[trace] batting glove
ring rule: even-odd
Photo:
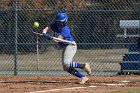
[[[43,36],[47,38],[48,40],[52,40],[54,38],[47,33],[43,33]]]

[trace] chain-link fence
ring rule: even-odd
[[[84,63],[87,62],[91,64],[92,71],[95,75],[95,72],[118,72],[122,70],[122,62],[127,60],[124,60],[124,55],[130,52],[132,46],[136,51],[132,52],[138,52],[138,56],[136,56],[137,60],[136,59],[137,63],[127,65],[128,69],[133,70],[129,67],[137,67],[138,68],[134,70],[140,70],[140,54],[137,50],[138,43],[138,39],[136,37],[126,38],[119,38],[115,36],[118,34],[123,34],[123,29],[120,28],[119,25],[120,20],[140,20],[140,0],[0,0],[0,61],[0,73],[3,74],[54,74],[64,74],[61,64],[61,50],[56,46],[58,45],[48,42],[46,38],[34,36],[33,31],[39,32],[41,33],[46,26],[54,21],[55,15],[59,12],[67,12],[69,19],[69,25],[71,29],[72,34],[74,37],[78,45],[78,50],[74,58],[74,60]],[[131,34],[135,35],[140,34],[140,28],[127,29],[127,34]],[[36,29],[32,26],[34,21],[38,21],[40,24],[40,28]]]

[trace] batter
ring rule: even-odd
[[[62,63],[64,71],[66,71],[71,74],[79,78],[81,78],[81,81],[78,83],[83,84],[87,81],[88,81],[88,78],[84,75],[80,73],[80,72],[75,69],[75,68],[79,68],[82,69],[87,72],[88,75],[91,75],[91,69],[89,64],[88,63],[82,64],[81,64],[78,62],[73,62],[73,60],[72,60],[77,50],[77,45],[74,45],[63,43],[57,40],[54,40],[53,37],[48,34],[49,31],[53,31],[55,34],[55,35],[57,34],[58,36],[56,37],[73,42],[75,42],[73,37],[72,36],[70,32],[70,28],[68,26],[68,17],[66,13],[59,13],[56,15],[55,22],[49,25],[44,29],[43,30],[42,35],[43,33],[44,38],[45,37],[52,42],[56,43],[63,49],[62,56]]]

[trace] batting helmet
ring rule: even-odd
[[[68,20],[68,17],[66,13],[58,13],[56,16],[56,20],[54,21],[64,22],[62,23],[66,24]]]

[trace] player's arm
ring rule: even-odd
[[[46,33],[52,30],[51,29],[51,28],[47,26],[45,29],[44,28],[42,33]]]
[[[51,36],[47,33],[50,32],[52,29],[50,27],[46,27],[45,30],[44,28],[42,34],[43,32],[43,36],[47,37],[47,39],[54,43],[59,43],[60,41],[53,39],[52,40],[52,36]],[[58,38],[63,39],[65,38],[61,35],[59,35]]]
[[[44,34],[45,38],[46,36],[48,40],[54,43],[58,44],[60,41],[55,39],[53,39],[53,37],[48,34]],[[61,35],[59,35],[58,38],[63,39],[65,38]]]
[[[43,29],[42,33],[44,37],[45,37],[49,40],[52,40],[54,38],[47,33],[50,32],[52,30],[51,27],[47,26],[47,27]]]
[[[52,38],[51,42],[58,44],[60,41],[53,39]],[[59,35],[58,38],[63,39],[65,38],[61,35]]]

